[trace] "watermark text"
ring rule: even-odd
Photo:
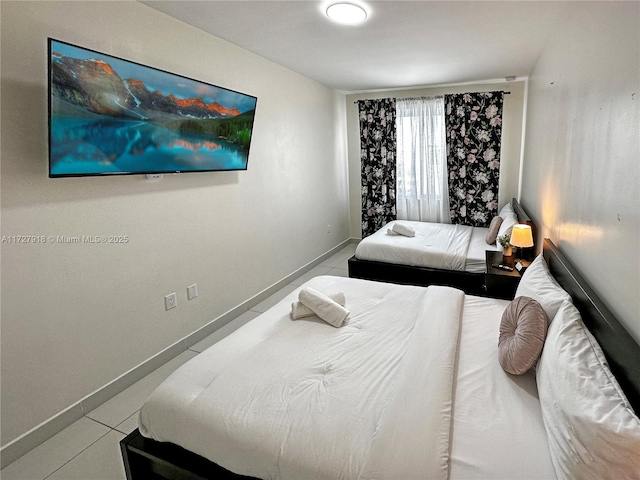
[[[3,235],[1,239],[1,244],[125,244],[129,243],[130,239],[128,235],[78,235],[74,236],[62,235]]]

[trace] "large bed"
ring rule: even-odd
[[[465,478],[563,478],[556,456],[558,449],[546,418],[549,388],[537,392],[542,362],[547,370],[552,353],[543,354],[536,372],[532,370],[518,376],[507,374],[497,361],[497,345],[502,315],[509,301],[466,295],[460,290],[441,286],[419,287],[334,277],[317,277],[304,285],[329,294],[343,292],[351,315],[347,324],[338,329],[315,317],[293,321],[290,317],[291,303],[297,300],[297,290],[268,311],[181,367],[153,393],[140,412],[139,427],[121,442],[127,478],[331,478],[355,479]],[[571,298],[605,354],[611,369],[628,398],[628,414],[637,421],[631,409],[640,410],[640,349],[550,241],[545,243],[544,255],[550,271]],[[566,300],[560,310],[573,308]],[[638,478],[640,469],[625,478]]]
[[[496,251],[502,250],[498,243],[487,244],[486,239],[489,228],[424,222],[402,221],[391,222],[359,243],[354,256],[348,260],[349,277],[413,285],[445,285],[459,288],[469,294],[481,295],[484,291],[484,275],[486,262],[485,251],[489,250]],[[534,228],[533,223],[515,197],[510,203],[512,211],[516,216],[518,223],[527,224]],[[415,231],[415,236],[391,235],[387,232],[397,223],[409,226]]]

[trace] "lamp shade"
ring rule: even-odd
[[[517,224],[513,226],[511,235],[509,243],[514,246],[522,248],[532,247],[534,244],[532,234],[532,230],[530,225],[521,224]]]

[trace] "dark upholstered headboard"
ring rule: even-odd
[[[580,312],[585,324],[601,346],[611,369],[636,413],[640,413],[640,347],[604,304],[582,277],[549,238],[544,240],[543,254],[551,273],[558,282],[571,296],[574,304]]]
[[[512,198],[511,204],[518,218],[519,223],[527,224],[533,227],[533,223],[528,215],[522,207],[516,198]]]

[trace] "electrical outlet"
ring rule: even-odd
[[[198,296],[197,285],[198,284],[194,284],[187,287],[187,294],[188,300],[191,300],[197,297]]]
[[[331,225],[329,225],[331,224],[327,225],[327,233],[330,234],[331,232]]]
[[[174,293],[164,296],[165,302],[165,309],[168,310],[172,309],[176,307],[177,307],[177,299],[175,291]]]

